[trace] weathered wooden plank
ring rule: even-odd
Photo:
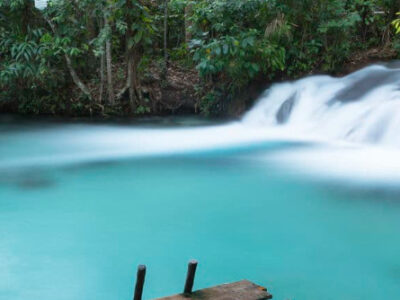
[[[196,291],[190,294],[179,294],[167,297],[159,298],[155,300],[219,300],[263,300],[270,299],[273,297],[268,293],[266,288],[257,285],[247,280],[243,280],[234,283],[226,284],[221,285]]]

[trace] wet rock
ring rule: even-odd
[[[284,102],[281,106],[276,115],[276,119],[278,123],[278,124],[282,124],[286,123],[289,119],[297,98],[297,94],[293,94],[291,97],[284,101]]]
[[[388,70],[374,70],[371,72],[366,73],[362,77],[358,78],[352,83],[342,90],[336,94],[334,98],[328,104],[333,104],[336,102],[340,102],[344,103],[348,102],[361,100],[365,96],[377,87],[380,87],[384,85],[394,84],[400,81],[400,71],[391,70],[387,69]]]

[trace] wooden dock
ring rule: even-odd
[[[244,280],[232,283],[220,285],[213,287],[200,290],[193,292],[189,294],[179,294],[167,297],[155,299],[158,300],[190,300],[188,299],[197,300],[263,300],[272,299],[272,295],[267,292],[266,288],[257,285],[247,280]]]
[[[268,293],[267,289],[251,282],[247,280],[242,280],[234,283],[224,284],[199,290],[192,292],[197,265],[197,261],[193,260],[189,262],[187,275],[183,293],[160,298],[153,300],[263,300],[272,299],[272,295]],[[139,265],[137,273],[137,278],[133,300],[142,300],[142,295],[146,271],[146,267],[143,265]]]

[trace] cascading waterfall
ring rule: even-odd
[[[82,124],[74,124],[52,125],[45,128],[26,126],[16,131],[4,131],[0,137],[0,169],[28,168],[33,167],[76,164],[106,160],[117,160],[128,157],[162,156],[225,150],[230,151],[239,149],[245,152],[251,149],[265,149],[267,153],[261,159],[277,162],[279,168],[287,166],[296,167],[302,172],[315,170],[313,174],[325,173],[330,176],[335,173],[342,177],[346,175],[360,178],[372,176],[376,179],[400,181],[400,62],[383,65],[374,65],[341,78],[335,78],[327,76],[314,76],[292,82],[276,84],[266,91],[255,106],[239,121],[219,125],[164,127],[154,125],[153,127]],[[283,146],[277,151],[267,151],[269,146],[276,145],[299,144],[309,146],[295,148]],[[252,158],[259,159],[255,154]]]
[[[293,82],[274,85],[262,96],[258,103],[243,119],[243,124],[255,126],[271,126],[282,125],[286,130],[302,134],[311,134],[330,139],[341,139],[352,142],[382,144],[400,146],[400,66],[393,64],[388,65],[373,65],[342,78],[335,78],[327,76],[314,76]]]

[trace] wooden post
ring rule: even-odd
[[[188,268],[186,280],[184,290],[184,294],[188,294],[192,293],[193,286],[194,282],[195,274],[198,262],[195,260],[191,260],[188,265]]]
[[[138,267],[137,274],[136,283],[133,300],[141,300],[142,298],[143,288],[145,279],[146,271],[146,266],[144,265],[139,265]]]

